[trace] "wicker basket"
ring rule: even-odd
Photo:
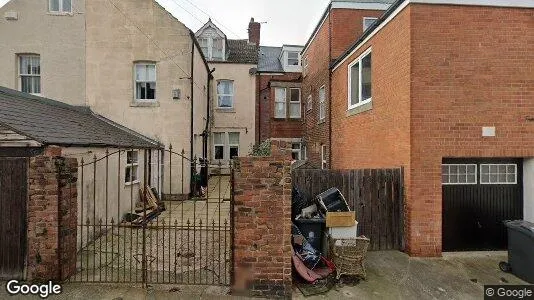
[[[351,275],[361,277],[362,279],[366,279],[365,261],[367,250],[370,242],[369,238],[361,237],[350,239],[334,239],[329,236],[329,255],[336,267],[336,276],[338,280],[341,275]]]

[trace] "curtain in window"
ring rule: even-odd
[[[223,39],[219,38],[215,38],[213,39],[212,54],[212,58],[215,59],[223,59],[223,43],[224,43]]]
[[[49,0],[49,11],[54,12],[59,12],[60,8],[60,0]]]
[[[290,92],[290,97],[291,95],[290,101],[290,105],[289,110],[291,119],[292,118],[300,118],[301,116],[301,110],[300,93],[300,89],[291,89]]]
[[[71,1],[72,0],[63,0],[63,4],[62,11],[65,12],[72,12]]]
[[[136,72],[135,76],[136,80],[136,99],[141,100],[154,100],[156,93],[156,68],[155,64],[137,64],[135,67]]]
[[[286,89],[284,88],[276,88],[275,91],[275,118],[285,118],[286,116]]]
[[[221,108],[232,108],[233,106],[233,83],[234,82],[225,80],[223,81],[219,81],[217,86],[218,100],[218,107]]]
[[[19,72],[21,81],[21,91],[26,93],[37,94],[41,93],[40,76],[40,56],[20,56],[20,68]]]

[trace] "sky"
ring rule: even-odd
[[[247,28],[251,17],[262,23],[261,44],[271,46],[279,46],[286,44],[304,45],[318,22],[327,5],[330,0],[156,0],[176,17],[194,31],[198,29],[211,17],[218,27],[231,39],[244,39],[248,37]],[[0,0],[1,7],[10,0]]]

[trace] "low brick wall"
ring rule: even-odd
[[[48,148],[44,155],[30,158],[29,167],[29,173],[28,222],[28,243],[27,280],[33,281],[62,280],[66,279],[76,271],[76,245],[77,233],[76,229],[77,215],[77,192],[76,188],[77,168],[77,160],[73,158],[68,159],[60,157],[62,149],[56,148]]]
[[[291,249],[291,150],[287,149],[285,142],[273,142],[272,149],[272,157],[251,157],[239,158],[235,160],[234,186],[234,266],[235,278],[233,286],[234,292],[253,296],[290,298],[292,281]]]

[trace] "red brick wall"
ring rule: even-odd
[[[420,255],[436,255],[441,253],[441,220],[442,212],[441,165],[443,157],[534,157],[534,122],[526,121],[527,116],[534,116],[534,29],[534,9],[493,8],[489,7],[426,5],[412,5],[412,39],[411,48],[412,56],[411,153],[412,185],[409,206],[410,216],[408,225],[410,252]],[[496,126],[496,138],[482,138],[482,126]]]
[[[363,34],[363,17],[379,17],[385,12],[381,10],[364,10],[342,9],[334,9],[331,11],[332,27],[332,58],[334,59],[338,57]]]
[[[282,120],[274,119],[274,88],[269,88],[269,83],[274,81],[279,82],[301,82],[301,73],[287,73],[283,75],[271,75],[263,74],[257,77],[257,81],[259,92],[259,97],[256,111],[257,129],[256,140],[257,143],[271,138],[302,138],[304,133],[304,126],[303,119],[293,120]]]
[[[321,145],[327,145],[326,159],[329,166],[330,156],[330,73],[329,68],[330,62],[341,54],[355,42],[363,32],[363,17],[379,17],[384,11],[344,9],[332,9],[329,15],[318,30],[317,34],[304,53],[302,57],[308,57],[309,66],[302,81],[303,93],[303,101],[305,102],[311,93],[313,102],[312,110],[306,113],[305,139],[307,142],[307,153],[309,161],[317,167],[321,167]],[[326,88],[326,118],[323,122],[319,120],[319,101],[318,92],[323,84]]]
[[[291,236],[291,151],[279,149],[288,147],[282,142],[272,142],[272,157],[249,157],[236,159],[236,169],[234,175],[234,216],[233,220],[234,232],[234,266],[235,276],[234,289],[235,293],[264,297],[281,297],[290,298],[292,289]]]
[[[302,56],[308,58],[308,68],[303,72],[302,89],[303,101],[306,103],[308,96],[312,94],[313,103],[311,111],[306,111],[305,124],[305,140],[307,144],[307,156],[309,161],[314,165],[320,167],[321,165],[321,144],[327,145],[327,149],[329,148],[329,120],[328,116],[329,110],[329,73],[330,49],[330,16],[328,16],[324,23],[318,30],[317,34]],[[318,98],[319,89],[324,85],[326,89],[326,118],[323,122],[319,120],[319,96]]]
[[[379,32],[346,62],[332,73],[333,131],[333,168],[367,168],[405,166],[406,230],[407,251],[414,256],[441,256],[442,245],[441,232],[442,204],[440,167],[443,157],[534,157],[534,122],[527,121],[527,116],[534,116],[534,74],[532,70],[534,55],[531,50],[534,32],[527,29],[532,22],[532,10],[521,9],[411,4]],[[373,109],[353,116],[347,116],[347,65],[369,47],[372,47]],[[481,138],[482,126],[496,126],[497,138]]]
[[[76,159],[66,159],[52,155],[60,153],[56,150],[51,151],[45,151],[45,155],[30,158],[29,173],[28,226],[28,241],[27,280],[65,280],[76,271],[76,246],[77,194],[76,189],[77,163]],[[68,183],[73,180],[73,189]]]

